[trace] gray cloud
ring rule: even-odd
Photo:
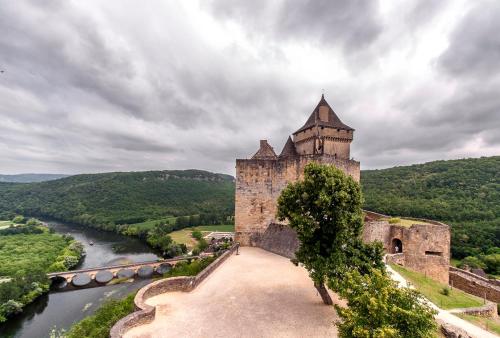
[[[454,30],[451,36],[451,43],[447,50],[438,60],[439,66],[445,71],[453,76],[484,76],[489,77],[499,71],[500,67],[500,23],[500,2],[496,1],[479,1],[474,3],[475,7],[469,11],[465,17]],[[498,71],[493,73],[492,70]]]
[[[500,150],[499,102],[498,39],[491,33],[499,29],[499,5],[485,1],[458,20],[449,2],[411,1],[404,4],[372,1],[218,1],[146,3],[140,6],[130,0],[74,2],[54,0],[42,4],[36,1],[0,1],[0,68],[6,71],[0,74],[0,173],[35,171],[74,173],[94,171],[198,168],[234,174],[234,159],[251,156],[257,149],[259,139],[267,139],[279,153],[287,137],[304,123],[325,88],[328,100],[344,122],[356,128],[353,153],[365,168],[387,166],[457,156],[476,156]],[[432,29],[442,21],[456,21],[446,50],[436,59],[419,62],[418,55],[428,53],[419,48],[433,38]],[[470,148],[473,140],[481,140],[485,150]],[[411,67],[415,63],[424,70],[412,73]]]
[[[215,14],[227,19],[234,20],[251,27],[250,32],[256,32],[262,34],[273,34],[276,41],[281,39],[304,42],[314,42],[331,46],[339,45],[349,52],[354,52],[373,42],[382,31],[382,26],[379,21],[377,13],[377,2],[368,0],[313,0],[285,1],[278,2],[260,1],[243,1],[224,0],[222,1],[212,1],[210,7]]]

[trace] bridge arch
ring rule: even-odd
[[[66,278],[62,276],[52,276],[54,277],[50,277],[51,285],[50,284],[51,289],[56,290],[58,290],[66,288],[68,284],[68,282]]]

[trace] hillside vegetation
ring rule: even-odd
[[[10,182],[23,183],[40,182],[53,180],[63,178],[69,175],[57,174],[22,174],[8,175],[4,175],[0,174],[0,182]]]
[[[119,224],[127,224],[141,222],[151,219],[159,219],[170,216],[198,215],[202,213],[221,219],[234,214],[234,181],[231,176],[196,170],[186,170],[184,171],[159,171],[112,173],[79,175],[46,182],[25,184],[17,183],[0,183],[0,217],[9,218],[14,213],[52,217],[62,220],[112,230]]]
[[[361,173],[362,188],[364,193],[366,209],[391,215],[396,215],[435,219],[442,221],[452,226],[452,256],[461,259],[467,256],[484,257],[488,255],[496,256],[488,259],[498,262],[498,256],[500,244],[500,156],[482,158],[429,162],[429,163],[378,170],[366,170]]]

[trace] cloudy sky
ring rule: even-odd
[[[500,1],[418,0],[403,1],[345,0],[314,0],[274,1],[264,0],[136,1],[0,0],[0,173],[42,172],[63,173],[196,168],[234,174],[234,158],[247,158],[257,150],[259,139],[268,139],[277,152],[281,151],[287,136],[302,126],[324,91],[328,101],[343,121],[356,129],[351,153],[365,168],[380,168],[440,159],[500,155]]]

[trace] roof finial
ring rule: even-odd
[[[322,92],[322,99],[324,99],[325,90],[323,87]]]

